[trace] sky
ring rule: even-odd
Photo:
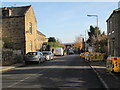
[[[3,2],[2,5],[2,7],[9,6],[21,6],[32,5],[37,21],[37,29],[41,32],[47,36],[45,37],[55,37],[55,38],[60,40],[63,43],[72,43],[74,42],[76,37],[81,36],[84,38],[85,36],[85,32],[89,31],[90,24],[91,25],[96,26],[96,17],[89,17],[87,16],[88,14],[93,15],[98,15],[98,25],[101,31],[103,31],[107,32],[107,25],[106,21],[111,14],[112,14],[113,10],[118,8],[118,2]]]

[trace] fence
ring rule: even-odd
[[[104,53],[100,53],[94,52],[95,53],[91,52],[85,52],[80,54],[81,57],[86,59],[90,61],[97,61],[104,60],[105,53],[104,55]]]

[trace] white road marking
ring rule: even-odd
[[[9,88],[14,86],[30,78],[31,76],[27,77],[26,78],[15,83],[7,87],[9,87]]]
[[[43,70],[41,70],[41,71],[36,73],[34,77],[39,77],[37,75],[42,72],[50,68],[76,68],[81,69],[79,68],[83,69],[81,68],[86,68],[86,69],[91,67],[85,66],[54,66],[50,65],[52,66],[47,67],[49,66],[45,66],[33,67],[32,67],[23,68],[23,66],[22,69],[31,69],[37,68],[35,69],[39,68],[37,69],[43,68],[47,68]],[[17,82],[12,84],[13,85],[8,86],[8,88],[13,87],[18,84],[19,84],[24,81],[34,76],[32,75],[30,76],[29,76]],[[19,69],[21,69],[22,68],[16,68],[16,70]],[[64,57],[64,56],[63,55],[63,57]],[[57,63],[56,62],[56,64],[57,64]],[[42,76],[42,75],[41,74],[41,76]]]
[[[8,88],[12,87],[30,78],[30,77],[33,77],[33,75],[30,76],[25,78],[26,78],[21,80],[15,83],[14,83],[12,85],[8,86]],[[22,68],[22,69],[30,69],[31,68],[31,69],[37,68],[40,69],[40,68],[37,67],[27,67],[27,68]],[[41,70],[40,72],[38,72],[35,74],[34,75],[37,75],[42,72],[48,69]],[[16,69],[21,69],[21,68],[16,68]],[[40,67],[40,66],[39,66]],[[42,67],[43,67],[43,66]],[[45,66],[46,67],[46,66]],[[42,75],[41,76],[42,76]],[[34,76],[35,77],[35,76]],[[36,77],[37,77],[37,76]]]
[[[33,75],[26,77],[26,78],[21,80],[17,82],[12,84],[13,85],[8,86],[8,88],[12,87],[28,79],[32,77],[38,77],[38,75],[41,76],[43,75],[38,73],[40,73],[46,70],[43,70]]]

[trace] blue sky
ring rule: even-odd
[[[32,6],[34,10],[37,21],[37,29],[47,36],[47,37],[51,37],[51,36],[55,37],[59,39],[64,43],[69,43],[74,42],[75,38],[76,37],[81,35],[85,36],[85,30],[89,30],[89,26],[91,25],[96,26],[96,17],[87,17],[87,14],[93,14],[98,15],[99,19],[99,27],[101,30],[106,32],[107,31],[107,27],[106,22],[107,18],[109,17],[113,10],[118,8],[118,3],[116,2],[25,2],[10,2],[12,3],[5,2],[7,3],[2,3],[2,6],[14,6],[15,3],[17,7],[18,6],[32,5]]]

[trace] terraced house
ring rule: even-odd
[[[120,56],[120,7],[119,9],[113,10],[113,12],[107,20],[107,27],[108,41],[108,53],[109,55],[117,57]]]
[[[39,31],[37,31],[37,39],[36,37],[37,43],[37,50],[43,50],[45,45],[45,49],[48,41],[48,38],[46,38],[46,35],[45,35]]]
[[[36,51],[38,48],[38,46],[42,45],[42,40],[39,40],[39,43],[38,42],[37,37],[38,39],[37,23],[33,8],[32,8],[31,4],[30,6],[13,7],[6,7],[2,8],[2,37],[5,38],[9,38],[9,41],[10,39],[13,44],[14,42],[13,49],[17,50],[21,50],[22,53],[25,54],[30,51]],[[40,35],[39,37],[41,37]],[[37,44],[41,44],[39,45]]]

